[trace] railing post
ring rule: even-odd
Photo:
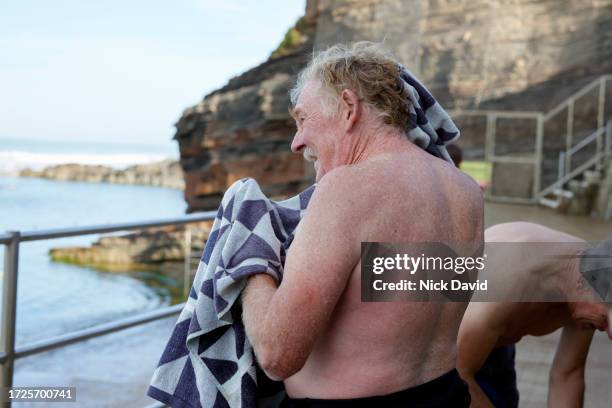
[[[189,284],[191,273],[191,254],[192,236],[191,231],[186,225],[185,230],[185,250],[184,273],[184,279],[183,288],[184,296],[188,296],[190,288]]]
[[[612,120],[609,120],[606,125],[605,140],[605,148],[604,146],[605,152],[605,157],[607,157],[610,155],[612,148]]]
[[[570,99],[568,102],[568,110],[566,134],[566,153],[572,148],[573,142],[573,133],[574,111],[574,99]],[[571,170],[571,154],[566,154],[565,158],[566,162],[564,166],[567,175]]]
[[[602,129],[605,125],[604,121],[605,95],[606,78],[601,76],[599,87],[598,110],[597,129]],[[604,149],[604,145],[603,134],[597,137],[596,146],[596,155],[601,155]],[[602,168],[603,164],[602,160],[598,160],[596,167],[599,172]]]
[[[485,143],[485,161],[491,164],[491,185],[495,182],[494,177],[495,169],[494,170],[495,161],[494,163],[495,151],[495,137],[496,117],[491,113],[487,113],[486,116]],[[492,195],[491,192],[492,188],[485,189],[485,197],[489,199]]]
[[[5,247],[3,277],[2,279],[3,283],[1,334],[0,340],[2,352],[6,353],[6,360],[2,365],[0,383],[1,387],[11,387],[13,384],[13,376],[15,344],[16,311],[17,305],[17,290],[19,253],[20,233],[16,231],[10,231],[9,234],[12,235],[10,242]],[[10,403],[3,403],[2,406],[10,406]]]
[[[565,163],[565,152],[561,151],[559,154],[558,171],[558,173],[557,188],[561,188],[562,184],[561,181],[565,175],[565,171],[564,167]]]
[[[534,173],[533,194],[532,199],[535,200],[538,198],[541,189],[541,185],[542,159],[543,138],[544,126],[544,119],[543,114],[538,114],[537,118],[536,127],[535,156],[534,169]]]
[[[604,121],[604,117],[605,111],[604,112],[605,105],[606,77],[601,77],[599,87],[598,110],[598,118],[597,127],[600,128],[605,125]]]

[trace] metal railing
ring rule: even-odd
[[[495,201],[513,203],[533,203],[535,197],[541,189],[540,182],[542,154],[542,146],[544,134],[544,113],[537,111],[515,111],[493,110],[453,110],[449,112],[451,116],[456,117],[466,116],[477,117],[484,117],[486,121],[485,134],[485,161],[492,164],[493,166],[497,163],[512,164],[527,164],[533,166],[533,174],[534,182],[532,186],[531,197],[527,198],[496,195],[489,188],[485,192],[485,196],[488,200]],[[532,120],[534,123],[535,133],[534,150],[531,155],[518,156],[502,155],[496,154],[495,147],[497,143],[497,123],[499,119]]]
[[[2,293],[2,318],[0,332],[0,362],[1,366],[0,377],[0,386],[9,387],[13,386],[14,363],[16,359],[37,354],[89,339],[151,322],[180,313],[185,304],[179,304],[141,314],[136,316],[107,323],[17,347],[15,345],[15,337],[19,256],[20,243],[25,242],[122,231],[138,230],[155,227],[185,225],[215,219],[216,211],[210,211],[176,218],[143,222],[138,222],[34,231],[10,231],[6,233],[0,234],[0,244],[5,246]],[[184,279],[184,288],[188,288],[190,275],[191,253],[191,238],[190,233],[186,231],[186,249]],[[3,406],[11,406],[8,402]]]
[[[563,111],[567,110],[565,141],[565,163],[559,167],[563,166],[564,176],[572,173],[573,177],[585,170],[585,165],[581,165],[579,169],[571,169],[571,154],[567,154],[574,146],[574,126],[576,102],[590,92],[597,90],[597,124],[593,131],[597,133],[595,139],[597,160],[591,162],[586,168],[593,166],[600,170],[607,151],[609,153],[608,141],[604,139],[604,133],[598,131],[604,128],[606,120],[605,114],[606,90],[608,82],[612,80],[612,75],[604,75],[594,80],[568,97],[548,112],[536,111],[473,110],[452,110],[448,112],[454,117],[469,116],[477,116],[484,117],[486,121],[485,136],[485,160],[493,164],[502,163],[533,164],[533,182],[531,196],[527,198],[511,197],[492,194],[489,190],[486,194],[488,198],[494,201],[535,203],[540,198],[558,186],[558,180],[551,186],[541,186],[543,150],[544,126]],[[530,155],[520,157],[495,154],[497,119],[510,119],[523,120],[530,119],[535,121],[534,148]]]
[[[559,153],[557,179],[554,183],[544,189],[540,193],[541,196],[545,196],[554,191],[562,188],[564,184],[583,172],[593,167],[600,169],[605,160],[612,154],[612,120],[607,122],[607,125],[598,129],[589,136],[569,149]],[[578,152],[594,143],[597,143],[602,136],[604,136],[604,142],[602,151],[596,151],[596,154],[591,158],[574,169],[571,168],[572,158]]]

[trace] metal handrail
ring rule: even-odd
[[[151,322],[180,313],[185,304],[179,304],[159,309],[133,317],[117,320],[52,338],[34,342],[20,347],[15,347],[15,337],[17,294],[17,284],[20,242],[25,242],[120,231],[134,230],[157,227],[183,225],[212,220],[216,217],[217,211],[210,211],[174,218],[139,222],[123,223],[34,231],[10,231],[0,235],[0,244],[5,246],[4,269],[2,278],[3,284],[1,334],[0,363],[2,367],[0,378],[0,387],[11,387],[13,383],[13,372],[15,359],[33,355],[89,339]],[[10,403],[3,403],[3,406],[10,406]],[[184,284],[188,284],[187,279]]]
[[[612,75],[604,75],[597,78],[582,88],[566,98],[563,102],[560,103],[548,112],[545,115],[545,120],[547,121],[556,115],[575,101],[589,92],[599,85],[602,81],[604,82],[612,79]]]
[[[552,192],[556,189],[560,189],[564,184],[584,171],[595,165],[599,165],[609,156],[610,146],[610,139],[612,136],[612,119],[603,127],[601,127],[580,142],[575,145],[570,149],[559,153],[559,160],[557,181],[543,189],[540,193],[542,197]],[[573,155],[585,147],[594,142],[599,144],[601,136],[605,134],[605,143],[602,151],[597,151],[595,156],[575,169],[571,171],[571,164]]]
[[[602,140],[602,135],[600,131],[604,126],[605,87],[608,81],[612,80],[612,75],[602,75],[569,96],[563,101],[547,112],[539,111],[523,111],[452,109],[448,111],[453,116],[482,116],[486,118],[485,143],[485,160],[494,163],[511,163],[515,164],[526,163],[533,163],[533,175],[534,179],[531,198],[519,200],[521,201],[534,202],[559,184],[559,180],[564,179],[567,173],[577,174],[571,168],[571,157],[574,151],[584,147],[581,142],[576,146],[581,145],[576,150],[573,144],[574,106],[578,99],[599,87],[598,96],[597,123],[597,135],[589,143],[596,139],[597,145],[597,154],[598,160],[595,164],[599,169],[602,164],[602,160],[610,154],[601,154],[609,149],[609,139]],[[495,156],[495,146],[497,119],[531,119],[536,121],[534,158]],[[546,123],[566,108],[568,109],[566,130],[566,151],[560,156],[564,163],[559,162],[558,170],[559,174],[558,179],[553,185],[542,188],[540,178],[542,170],[541,166],[544,129]],[[516,197],[493,196],[489,190],[486,198],[509,202],[516,201]]]
[[[483,110],[465,109],[467,110],[459,109],[448,110],[449,115],[454,116],[483,116],[492,115],[501,118],[533,119],[536,119],[543,112],[537,111],[528,111],[494,110]]]
[[[541,195],[545,196],[552,192],[556,189],[558,189],[564,184],[584,171],[597,164],[604,154],[599,154],[597,155],[581,165],[565,175],[560,179],[551,185],[542,190]]]
[[[580,142],[575,145],[570,149],[566,151],[566,154],[569,154],[570,156],[574,154],[594,141],[602,134],[605,132],[605,127],[602,127],[597,130],[587,137]]]
[[[117,320],[58,336],[48,339],[37,341],[16,348],[14,354],[15,359],[33,355],[48,351],[92,338],[97,337],[148,323],[178,314],[183,308],[186,303],[182,303],[169,306],[128,318]],[[0,358],[0,363],[4,363],[9,356],[3,354]]]
[[[157,227],[180,225],[211,220],[216,216],[217,211],[209,211],[200,213],[192,214],[181,217],[141,222],[122,223],[102,225],[98,225],[45,230],[20,232],[20,242],[42,240],[75,236],[112,232],[134,230]],[[0,244],[6,244],[12,239],[10,233],[0,234]]]

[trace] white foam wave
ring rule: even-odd
[[[0,151],[0,174],[7,175],[17,175],[22,169],[29,168],[35,170],[40,170],[46,167],[61,164],[71,163],[93,165],[103,165],[118,169],[122,169],[134,165],[155,162],[170,158],[170,155],[158,154],[146,154],[142,153],[134,154],[97,154],[93,153],[89,154],[77,153],[37,153],[15,150],[8,150],[4,151]]]

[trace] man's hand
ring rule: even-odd
[[[303,218],[297,228],[294,239],[288,251],[281,284],[277,288],[273,279],[266,276],[255,276],[250,279],[243,297],[243,318],[248,337],[253,346],[258,363],[268,376],[277,379],[285,379],[301,369],[330,318],[353,270],[360,260],[361,224],[360,220],[365,219],[368,209],[360,196],[366,186],[353,168],[340,167],[325,175],[318,184]]]
[[[563,330],[560,342],[558,346],[550,373],[548,403],[548,407],[573,408],[579,408],[583,406],[584,392],[585,387],[584,380],[585,365],[588,352],[594,331],[582,329],[575,326],[567,326]]]
[[[471,379],[464,379],[468,385],[471,399],[470,406],[472,408],[495,408],[491,402],[476,381],[472,376]]]

